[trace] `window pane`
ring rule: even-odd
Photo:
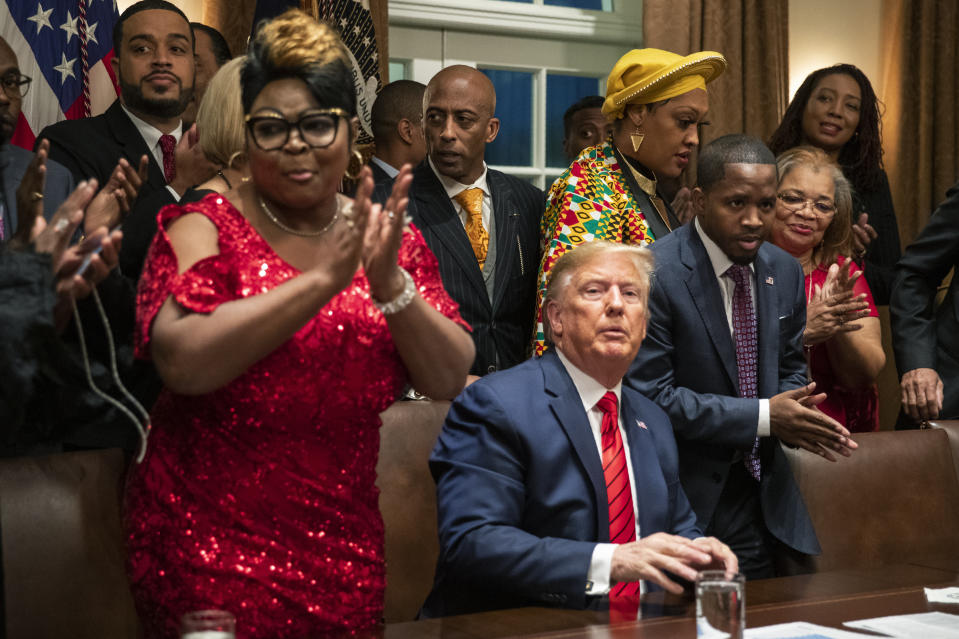
[[[568,167],[570,162],[567,158],[563,148],[564,131],[563,116],[568,107],[582,98],[591,95],[596,95],[599,90],[599,82],[596,78],[548,73],[547,78],[546,115],[546,167]]]
[[[388,70],[390,82],[401,80],[407,79],[407,70],[409,62],[405,60],[390,60]]]
[[[609,0],[545,0],[544,5],[571,7],[583,9],[588,9],[602,11],[610,11]]]
[[[532,107],[534,74],[530,72],[490,69],[480,69],[493,83],[496,94],[496,113],[501,122],[499,132],[494,142],[486,146],[485,159],[488,165],[532,166]]]

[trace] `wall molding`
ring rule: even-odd
[[[432,0],[389,0],[389,25],[536,37],[636,46],[642,42],[642,18],[641,3],[637,0],[626,2],[635,13],[594,11],[544,5],[483,0]]]

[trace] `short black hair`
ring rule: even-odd
[[[133,15],[142,11],[149,10],[164,10],[173,12],[181,16],[190,28],[191,45],[195,48],[195,37],[193,33],[192,25],[187,17],[180,8],[166,0],[141,0],[129,6],[119,17],[113,28],[112,34],[114,53],[115,57],[120,57],[123,34],[123,25],[126,20]]]
[[[214,28],[198,22],[190,22],[190,25],[193,29],[195,38],[195,32],[199,30],[205,33],[210,37],[213,53],[218,67],[222,66],[233,57],[226,40],[220,32]]]
[[[421,120],[423,115],[423,96],[426,88],[424,84],[410,80],[397,80],[386,85],[382,88],[373,104],[371,111],[371,123],[374,140],[382,140],[394,137],[396,133],[396,126],[401,120],[406,119],[417,121]]]
[[[707,191],[725,177],[725,165],[730,164],[758,164],[776,166],[776,159],[772,152],[762,141],[755,137],[742,134],[730,134],[721,137],[711,142],[703,148],[699,155],[697,170],[698,185],[703,191]]]
[[[564,132],[565,138],[569,137],[572,124],[572,118],[574,114],[584,109],[601,108],[606,99],[601,96],[595,95],[590,95],[582,98],[570,106],[565,112],[563,116]]]

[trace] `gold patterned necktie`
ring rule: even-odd
[[[488,251],[489,239],[488,233],[483,224],[482,213],[483,191],[476,187],[471,187],[452,197],[467,213],[465,229],[481,271],[484,267]]]

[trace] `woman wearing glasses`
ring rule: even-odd
[[[803,339],[811,378],[817,383],[817,392],[825,392],[828,398],[817,407],[853,432],[878,431],[878,396],[875,381],[885,362],[880,336],[878,313],[869,288],[859,267],[848,258],[851,247],[851,225],[852,197],[850,185],[837,164],[818,148],[806,146],[792,149],[780,155],[777,162],[780,179],[776,214],[771,235],[772,242],[799,259],[804,271],[807,303],[807,324]]]
[[[373,626],[382,619],[384,580],[383,527],[374,486],[380,413],[395,399],[407,381],[430,398],[452,398],[460,390],[473,357],[473,345],[441,283],[435,259],[417,230],[403,226],[410,169],[402,171],[384,208],[369,203],[373,182],[367,167],[354,201],[336,193],[350,160],[357,126],[355,98],[343,46],[333,31],[295,10],[260,28],[241,75],[250,181],[196,203],[163,208],[138,296],[138,354],[153,359],[166,386],[152,413],[153,426],[146,460],[133,470],[126,497],[130,576],[134,595],[148,637],[176,637],[176,620],[187,611],[214,608],[232,612],[243,637],[302,637]]]

